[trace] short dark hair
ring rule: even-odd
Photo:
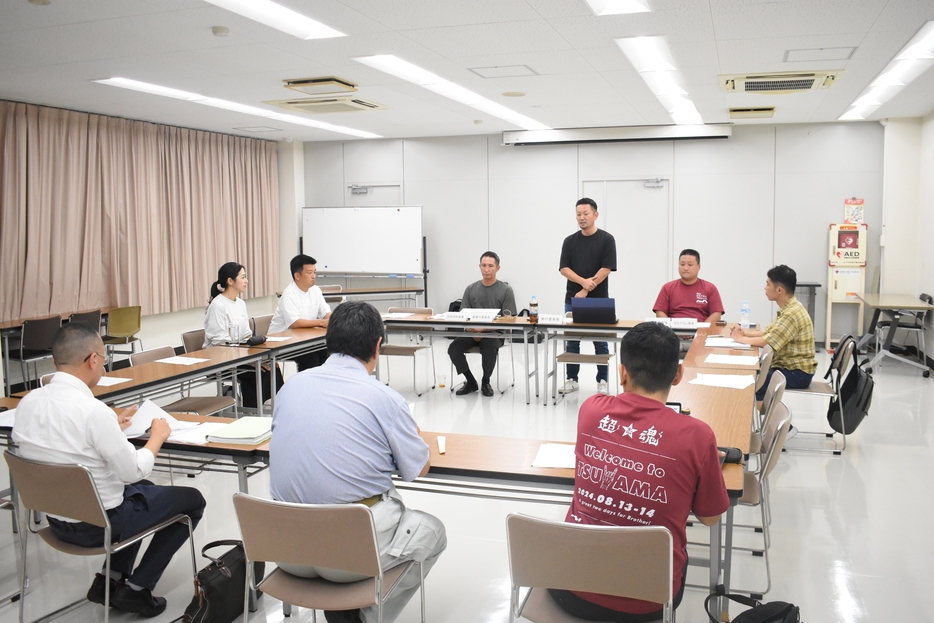
[[[492,258],[495,262],[498,267],[500,264],[500,257],[495,252],[491,251],[487,251],[481,255],[480,261],[482,261],[484,257],[488,257]]]
[[[676,334],[668,327],[656,322],[645,322],[637,325],[625,334],[621,342],[619,353],[619,361],[626,369],[634,384],[645,391],[656,392],[669,389],[677,373],[679,363],[680,341]]]
[[[381,337],[385,343],[385,329],[383,321],[379,313],[374,306],[364,301],[350,301],[339,304],[329,318],[326,336],[327,350],[329,354],[336,353],[348,355],[363,361],[369,361],[375,351],[377,342]]]
[[[796,272],[786,265],[779,265],[774,267],[767,272],[768,279],[776,286],[781,286],[789,295],[794,295],[797,283]]]
[[[290,273],[294,279],[294,275],[303,271],[305,265],[316,265],[316,260],[311,256],[304,254],[298,254],[290,262]]]
[[[695,257],[698,264],[702,263],[701,262],[699,252],[693,249],[688,248],[681,251],[679,255],[679,259],[684,256],[687,255]]]
[[[575,207],[582,205],[587,205],[591,207],[594,212],[598,212],[597,204],[593,199],[586,197],[582,197],[584,198],[579,199],[575,205]]]
[[[87,323],[76,321],[65,324],[53,336],[51,346],[53,361],[57,367],[81,363],[96,347],[101,341],[100,335],[95,327]]]

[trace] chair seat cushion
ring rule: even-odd
[[[387,344],[383,344],[380,348],[380,355],[393,356],[413,356],[420,350],[428,348],[428,345],[411,346]]]
[[[26,361],[36,359],[48,358],[52,356],[52,352],[49,350],[38,350],[24,349],[22,353],[22,358],[20,357],[20,353],[17,351],[10,351],[10,358],[12,359]]]
[[[534,588],[531,593],[522,611],[522,618],[535,623],[580,623],[585,620],[570,615],[558,606],[548,593],[547,589],[539,588]]]
[[[795,392],[826,396],[834,396],[836,395],[833,388],[830,383],[820,380],[812,380],[808,388],[800,389],[785,388],[785,392]]]
[[[319,578],[305,578],[289,574],[277,568],[257,587],[264,592],[281,601],[302,607],[326,610],[347,610],[375,605],[375,578],[345,584],[335,583]],[[384,572],[384,597],[413,563],[408,562]]]
[[[900,319],[898,327],[900,329],[911,329],[920,330],[922,326],[917,317],[912,317],[908,318],[906,317]],[[892,325],[892,321],[879,321],[876,326],[879,328],[886,328]]]

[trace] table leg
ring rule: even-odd
[[[710,527],[709,585],[711,594],[715,592],[720,581],[721,569],[722,562],[721,541],[722,515],[715,524]],[[720,620],[729,620],[722,617],[725,611],[724,600],[722,597],[713,600],[713,611],[721,613]]]
[[[525,329],[523,333],[524,337],[524,351],[525,373],[526,404],[530,404],[531,397],[530,382],[530,376],[529,345],[529,339],[534,337],[534,330],[530,332]]]
[[[5,396],[9,397],[11,394],[10,369],[9,350],[9,332],[3,332],[2,342],[3,344],[2,348],[3,352],[3,368],[5,388]]]
[[[730,593],[733,538],[734,512],[735,506],[731,503],[727,511],[727,515],[725,527],[725,542],[722,566],[723,572],[723,583],[726,593]],[[722,605],[724,609],[723,611],[728,617],[729,600],[724,600]]]
[[[258,359],[255,364],[256,368],[256,387],[257,415],[262,416],[264,412],[264,406],[262,380],[262,360]],[[274,387],[274,382],[270,385]]]
[[[272,351],[271,356],[271,376],[270,383],[271,387],[270,406],[271,411],[274,412],[275,401],[276,393],[277,363],[275,351]]]
[[[859,349],[866,345],[871,340],[875,333],[878,320],[880,316],[881,310],[880,308],[875,308],[873,314],[871,321],[866,333],[861,336],[857,343],[856,348]],[[828,346],[830,342],[830,337],[828,334],[827,339]]]

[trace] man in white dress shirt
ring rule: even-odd
[[[101,500],[109,516],[115,541],[129,537],[179,514],[187,514],[196,527],[205,507],[205,500],[197,489],[187,487],[157,486],[144,479],[151,473],[157,453],[171,432],[165,419],[153,419],[148,444],[138,449],[128,441],[121,429],[129,425],[135,409],[129,409],[118,418],[114,411],[92,395],[91,388],[96,386],[104,372],[105,357],[103,343],[96,329],[87,324],[74,322],[63,326],[53,338],[52,353],[57,372],[48,384],[29,393],[18,405],[12,436],[20,455],[26,458],[60,464],[82,464],[90,470]],[[140,547],[138,543],[112,555],[110,606],[146,617],[158,616],[166,609],[166,599],[152,595],[152,591],[174,554],[188,539],[188,527],[178,523],[155,533],[138,566],[133,568]],[[48,516],[51,531],[61,540],[84,547],[102,546],[104,537],[103,528],[85,523]],[[86,596],[91,602],[104,604],[105,576],[97,574]]]
[[[290,268],[294,283],[289,284],[283,292],[270,325],[269,333],[274,334],[290,329],[305,328],[326,328],[331,311],[319,287],[315,285],[316,279],[316,261],[313,257],[300,253],[291,260]],[[310,353],[294,358],[300,372],[304,370],[322,365],[328,356],[325,350]]]

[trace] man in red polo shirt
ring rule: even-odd
[[[661,289],[653,308],[657,317],[684,318],[694,318],[701,322],[718,322],[725,311],[718,290],[712,283],[699,278],[700,262],[699,252],[693,249],[686,249],[681,252],[679,259],[679,271],[680,279],[666,283]]]
[[[676,609],[683,593],[687,563],[686,524],[690,512],[704,525],[714,525],[729,504],[714,433],[706,423],[675,411],[665,405],[671,386],[681,380],[683,369],[679,362],[679,339],[670,328],[654,323],[642,323],[627,333],[621,341],[619,374],[624,393],[617,396],[593,395],[580,407],[576,448],[575,494],[565,521],[587,525],[664,526],[672,533]],[[598,594],[550,589],[551,596],[568,613],[588,620],[632,622],[653,621],[661,618],[661,604]]]

